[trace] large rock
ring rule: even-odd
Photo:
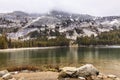
[[[60,70],[62,70],[60,74],[59,73],[59,78],[74,78],[83,77],[90,80],[91,78],[92,80],[92,76],[96,76],[100,73],[99,72],[92,64],[87,64],[78,68],[72,67],[65,67]]]
[[[78,76],[82,77],[95,76],[99,75],[99,71],[91,64],[87,64],[81,67],[77,68],[77,72]]]
[[[2,70],[4,71],[0,71],[0,77],[1,77],[9,72],[6,70]]]
[[[70,75],[75,74],[73,73],[77,72],[77,68],[75,67],[65,67],[61,69],[64,73],[65,72]]]
[[[11,74],[9,73],[6,74],[1,77],[5,80],[8,80],[13,78]]]
[[[73,78],[74,76],[74,78],[79,76],[77,74],[76,76],[77,68],[76,67],[65,67],[60,69],[61,71],[61,73],[60,73],[58,78]]]

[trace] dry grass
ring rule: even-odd
[[[57,65],[45,65],[47,66],[43,66],[46,71],[48,71],[59,72],[60,70],[59,66]]]
[[[35,66],[13,66],[15,67],[10,67],[6,69],[11,72],[14,71],[19,71],[26,70],[35,71],[39,70],[39,68]]]
[[[46,71],[59,72],[60,71],[59,66],[55,65],[50,65],[36,66],[32,66],[29,65],[25,66],[15,66],[7,68],[7,69],[9,72],[16,71],[28,70],[31,71]]]

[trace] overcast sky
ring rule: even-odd
[[[0,12],[5,12],[18,11],[20,11],[18,10],[23,11],[31,13],[44,13],[49,11],[53,9],[57,9],[66,11],[76,13],[88,14],[96,16],[105,16],[120,15],[120,0],[0,0]]]

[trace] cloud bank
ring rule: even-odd
[[[18,11],[23,11],[31,13],[44,13],[48,12],[53,9],[56,9],[65,11],[74,13],[87,14],[98,16],[105,16],[120,15],[120,0],[0,0],[0,10],[1,14],[3,12]]]

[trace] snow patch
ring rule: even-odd
[[[92,35],[96,36],[98,35],[94,32],[87,29],[83,29],[84,34],[89,37]]]

